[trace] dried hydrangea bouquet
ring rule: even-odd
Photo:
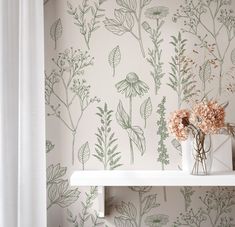
[[[180,141],[191,140],[192,148],[192,152],[194,159],[194,161],[191,167],[191,173],[195,175],[206,175],[210,173],[212,162],[212,150],[211,135],[219,133],[223,130],[224,132],[225,130],[227,134],[234,135],[234,126],[229,123],[225,123],[225,111],[226,105],[221,105],[214,101],[208,101],[204,100],[196,104],[191,110],[187,109],[182,109],[174,111],[172,114],[169,121],[169,130],[179,142]]]

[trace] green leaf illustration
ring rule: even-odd
[[[140,112],[141,116],[144,120],[144,126],[146,129],[146,122],[148,121],[146,121],[150,116],[152,113],[152,105],[150,97],[148,98],[141,104],[140,108]]]
[[[46,140],[46,153],[48,153],[52,150],[54,149],[55,145],[53,144],[52,143],[50,140]]]
[[[129,116],[125,111],[123,107],[123,105],[121,101],[119,101],[119,104],[117,108],[116,117],[118,124],[124,129],[130,128],[131,127],[130,122],[130,118]]]
[[[142,156],[145,153],[146,147],[144,133],[142,129],[138,126],[134,126],[130,128],[128,128],[126,129],[128,133],[129,138],[132,140],[137,147],[138,149],[141,153]]]
[[[54,201],[56,199],[58,191],[57,185],[58,184],[55,183],[51,184],[48,190],[48,197],[50,201]]]
[[[135,22],[134,23],[134,18],[131,13],[127,12],[125,15],[125,22],[127,26],[127,27],[130,31],[133,27]]]
[[[116,208],[119,213],[132,219],[135,219],[137,216],[137,210],[135,206],[134,207],[133,203],[129,202],[127,203],[122,201],[121,204],[116,207]]]
[[[131,202],[126,202],[122,201],[121,204],[117,205],[116,208],[117,212],[121,215],[115,217],[114,222],[116,227],[141,227],[143,223],[142,222],[143,217],[153,209],[161,205],[157,203],[156,198],[157,194],[153,194],[145,196],[144,195],[144,194],[149,192],[150,191],[152,187],[148,186],[133,186],[128,188],[137,193],[138,193],[138,198],[136,206]],[[148,224],[152,224],[147,226],[160,226],[158,220],[154,218],[154,222]]]
[[[84,171],[84,164],[89,160],[90,156],[90,152],[89,143],[87,142],[81,146],[78,151],[78,159],[81,164],[82,162],[82,167]]]
[[[47,167],[47,185],[54,184],[54,183],[58,183],[61,179],[66,173],[67,169],[66,167],[61,167],[59,162],[58,164],[54,166],[52,163],[51,165]]]
[[[69,184],[68,180],[61,180],[60,182],[51,184],[48,189],[48,197],[50,202],[48,207],[46,208],[48,209],[54,205],[56,204],[61,207],[64,208],[69,206],[76,201],[79,197],[80,193],[78,190],[78,188],[73,189],[69,189]]]
[[[114,15],[116,19],[120,24],[124,23],[125,19],[125,11],[122,9],[115,9],[114,11]]]
[[[59,19],[56,20],[52,25],[50,29],[50,34],[51,38],[55,43],[54,47],[56,50],[57,46],[57,41],[62,35],[63,29],[60,17]]]
[[[156,200],[157,194],[152,194],[147,196],[144,199],[143,210],[143,214],[145,214],[149,212],[150,210],[159,206],[161,205],[158,203],[157,202],[157,198]]]
[[[142,38],[141,21],[143,9],[148,3],[148,1],[144,1],[144,2],[140,1],[140,4],[137,4],[137,0],[116,0],[117,4],[122,8],[116,9],[114,11],[114,18],[105,18],[104,23],[106,29],[116,35],[121,36],[125,34],[125,33],[129,33],[136,41],[138,41],[142,55],[145,59],[145,50],[144,50]]]
[[[120,62],[121,58],[121,54],[119,46],[116,46],[110,53],[108,58],[109,64],[112,67],[113,71],[113,78],[115,75],[115,71],[116,67]]]
[[[124,26],[119,23],[120,22],[113,19],[109,19],[107,17],[105,21],[104,20],[105,28],[114,34],[120,36],[127,32],[127,30]]]
[[[132,221],[123,217],[115,217],[114,220],[115,227],[135,227],[135,226],[132,222]]]
[[[234,48],[231,53],[231,60],[232,64],[234,64],[235,66],[235,48]]]
[[[135,11],[137,8],[137,4],[136,0],[116,0],[116,1],[118,5],[123,7],[132,11]]]

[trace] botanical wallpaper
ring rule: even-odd
[[[235,107],[235,12],[235,1],[230,0],[44,0],[45,24],[45,97],[47,120],[47,139],[46,143],[47,163],[48,227],[161,227],[165,226],[178,227],[184,226],[193,227],[235,227],[235,188],[227,187],[108,187],[106,204],[108,212],[104,220],[98,217],[97,187],[69,187],[69,177],[74,170],[102,169],[107,170],[169,170],[181,168],[181,145],[168,133],[167,124],[170,112],[178,108],[184,108],[203,98],[216,98],[220,103],[228,102],[226,119],[231,122],[235,122],[235,116],[232,111]]]

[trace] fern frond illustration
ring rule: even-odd
[[[83,0],[81,4],[76,7],[74,7],[68,0],[67,4],[68,10],[67,9],[68,14],[72,16],[74,21],[74,24],[79,27],[79,30],[84,39],[85,42],[88,49],[90,49],[90,41],[93,33],[100,28],[100,19],[104,16],[104,12],[105,10],[101,8],[102,4],[107,0],[102,0],[94,1],[94,5],[90,4],[88,0]]]
[[[225,59],[229,53],[228,51],[235,37],[234,27],[234,23],[235,15],[232,9],[232,1],[223,1],[219,0],[211,1],[203,1],[199,0],[193,1],[186,0],[177,11],[172,19],[175,21],[180,20],[184,20],[184,26],[181,31],[191,34],[199,40],[199,44],[195,44],[202,47],[217,61],[218,61],[218,70],[219,78],[218,91],[221,95],[223,86],[222,80],[224,75],[224,65]],[[221,36],[225,41],[223,46],[219,45],[221,41]]]
[[[161,58],[162,58],[162,52],[161,45],[163,41],[163,39],[161,36],[161,29],[165,22],[163,18],[167,16],[169,12],[169,8],[162,6],[158,6],[160,7],[152,7],[146,10],[145,15],[146,13],[146,17],[156,22],[156,27],[154,30],[145,20],[142,24],[143,29],[148,33],[151,40],[153,44],[153,49],[148,48],[148,56],[147,60],[151,66],[152,67],[152,71],[150,73],[153,78],[155,86],[155,94],[157,95],[161,86],[161,80],[165,74],[163,71],[163,64],[164,64]]]
[[[117,151],[118,146],[117,142],[117,138],[115,138],[115,134],[112,130],[111,127],[113,110],[108,110],[107,104],[105,103],[103,108],[97,106],[98,110],[97,115],[98,115],[100,119],[101,125],[98,129],[98,131],[96,134],[97,139],[97,143],[95,145],[95,149],[96,153],[92,155],[95,157],[102,163],[105,170],[109,169],[110,170],[116,169],[122,165],[120,162],[121,157],[121,153]]]
[[[47,169],[47,187],[48,199],[49,203],[47,209],[50,209],[53,205],[57,205],[63,208],[67,207],[76,202],[79,197],[80,193],[77,188],[70,188],[69,184],[68,179],[65,180],[61,178],[64,177],[66,173],[67,169],[66,167],[61,167],[60,164],[55,165],[55,167],[52,163]]]
[[[131,0],[133,1],[125,0],[116,0],[116,3],[122,8],[115,9],[114,14],[114,19],[106,18],[104,22],[106,29],[116,35],[121,36],[126,33],[127,33],[131,34],[134,39],[138,41],[143,58],[144,56],[145,58],[145,51],[143,46],[142,35],[141,27],[142,15],[143,9],[152,1],[150,0],[139,0],[139,4],[138,5],[137,0]],[[137,29],[137,31],[135,34],[135,29]]]
[[[86,80],[78,78],[83,75],[85,70],[90,66],[93,65],[93,58],[86,52],[84,53],[80,50],[75,50],[71,48],[60,53],[56,59],[52,59],[57,68],[57,69],[52,71],[49,75],[45,74],[45,96],[46,104],[49,108],[52,111],[46,115],[50,116],[55,117],[68,129],[72,136],[72,164],[74,164],[75,142],[79,124],[83,115],[85,111],[91,104],[95,102],[99,102],[99,100],[96,96],[90,99],[90,85],[87,85]],[[72,114],[71,109],[73,104],[78,101],[80,105],[80,112],[76,115],[76,119]]]
[[[187,61],[186,62],[185,50],[186,52],[185,46],[187,41],[186,39],[182,39],[181,33],[179,32],[177,37],[171,35],[172,39],[173,40],[169,43],[174,47],[175,55],[171,57],[171,63],[170,61],[171,70],[169,80],[170,80],[168,84],[177,94],[178,100],[178,108],[180,108],[183,102],[185,102],[189,100],[192,96],[196,95],[196,91],[195,90],[196,86],[196,82],[194,79],[193,75],[190,71],[190,68]]]

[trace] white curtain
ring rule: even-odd
[[[43,22],[43,0],[0,0],[0,115],[0,203],[0,227],[46,227],[46,177],[45,146],[45,129],[44,88],[44,65]]]

